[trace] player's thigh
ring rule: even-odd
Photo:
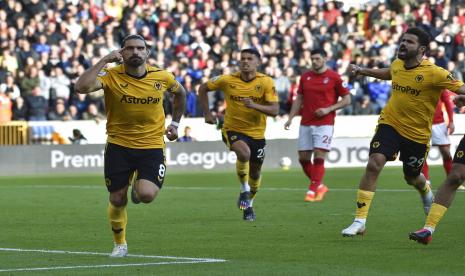
[[[404,175],[408,177],[415,177],[419,175],[428,154],[429,148],[429,144],[423,144],[404,138],[401,144],[400,153],[400,159],[403,163]]]
[[[300,125],[299,129],[298,144],[298,151],[310,151],[314,149],[313,133],[313,129],[312,126],[310,126]]]
[[[446,123],[442,123],[438,124],[434,124],[432,127],[432,132],[431,143],[433,146],[446,145],[450,145],[450,141],[449,137],[448,130]]]
[[[106,145],[104,157],[104,175],[107,188],[109,192],[115,192],[124,188],[128,187],[132,173],[136,170],[135,164],[131,157],[130,149],[125,147],[110,143],[107,143]]]
[[[385,156],[387,161],[394,161],[397,157],[400,147],[402,136],[392,127],[388,125],[384,124],[378,124],[375,134],[370,142],[370,146],[369,155],[372,155],[374,153],[379,153]]]
[[[321,126],[314,126],[313,129],[313,140],[314,148],[319,150],[326,151],[326,152],[331,150],[331,144],[333,136],[334,129],[334,125],[323,125]]]
[[[230,150],[235,152],[239,160],[250,160],[251,155],[250,142],[252,138],[244,134],[239,132],[229,131],[222,130],[222,137],[223,141]]]
[[[137,168],[138,174],[137,178],[138,180],[142,179],[147,180],[155,184],[158,188],[162,187],[166,173],[166,162],[164,149],[160,148],[155,149],[141,149],[137,150],[136,158],[137,160]]]

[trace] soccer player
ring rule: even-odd
[[[114,247],[110,257],[124,257],[128,253],[126,238],[127,212],[126,210],[128,186],[132,184],[131,198],[134,203],[149,203],[154,200],[161,188],[166,172],[164,134],[171,141],[176,140],[178,136],[177,128],[182,115],[185,109],[185,90],[175,79],[174,75],[162,69],[145,64],[150,53],[145,39],[139,35],[130,35],[124,38],[121,49],[113,51],[99,61],[80,76],[75,86],[76,92],[84,94],[103,89],[104,95],[107,119],[107,143],[105,151],[105,162],[104,167],[105,181],[109,194],[108,214],[114,238]],[[162,104],[164,93],[167,91],[174,94],[174,109],[171,124],[165,129],[165,118]],[[123,63],[111,68],[105,68],[108,64],[114,62]]]
[[[434,231],[440,221],[452,203],[456,192],[465,180],[465,135],[461,140],[457,149],[456,150],[453,161],[451,170],[442,184],[436,193],[434,202],[430,210],[423,228],[409,234],[409,238],[425,245],[431,242]],[[454,98],[454,103],[459,107],[465,106],[465,95],[459,95]]]
[[[199,97],[204,113],[206,123],[215,124],[217,119],[209,109],[208,97],[207,92],[221,89],[224,93],[227,106],[224,117],[224,123],[222,129],[222,138],[227,147],[237,155],[236,170],[241,186],[241,190],[238,201],[238,208],[243,211],[243,219],[247,221],[254,221],[256,217],[253,208],[253,201],[261,183],[261,169],[265,155],[265,132],[267,116],[277,116],[279,109],[278,99],[272,78],[256,71],[261,61],[260,53],[255,49],[250,48],[240,51],[239,72],[215,77],[204,83],[199,88]]]
[[[397,54],[397,59],[392,62],[390,68],[375,69],[361,68],[352,64],[349,69],[355,75],[359,74],[385,80],[392,80],[392,94],[387,104],[381,112],[375,134],[370,144],[369,158],[365,172],[361,179],[357,195],[355,220],[350,226],[342,230],[342,236],[353,236],[364,233],[367,216],[376,188],[376,181],[387,161],[395,160],[400,151],[400,159],[403,163],[403,174],[407,184],[411,185],[419,191],[423,204],[425,215],[429,212],[433,199],[432,191],[421,171],[423,164],[428,152],[432,121],[439,97],[444,88],[464,95],[465,91],[464,83],[455,79],[451,73],[423,58],[430,42],[429,35],[421,29],[413,27],[408,29],[401,37]]]
[[[433,120],[432,131],[431,144],[438,147],[443,160],[443,166],[447,176],[451,170],[452,164],[452,158],[450,150],[450,140],[449,135],[453,133],[455,129],[453,118],[453,110],[454,106],[450,98],[450,91],[444,90],[441,94],[434,115]],[[429,167],[425,159],[422,171],[427,180],[430,180],[429,173]],[[447,113],[448,119],[448,124],[445,122],[443,110],[443,105]]]
[[[311,51],[311,57],[312,65],[311,70],[301,75],[296,98],[292,105],[288,119],[283,126],[288,130],[294,117],[300,112],[302,117],[299,130],[298,151],[299,161],[305,173],[310,181],[309,187],[304,200],[310,202],[317,201],[321,201],[328,190],[328,187],[322,183],[325,171],[324,163],[327,153],[331,148],[331,143],[334,130],[335,111],[349,105],[351,101],[350,95],[348,89],[344,86],[341,78],[338,73],[328,68],[326,64],[327,53],[321,49],[316,49]]]

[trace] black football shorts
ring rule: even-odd
[[[454,155],[453,162],[454,163],[456,163],[465,164],[465,135],[461,140],[458,146]]]
[[[429,144],[423,144],[413,141],[402,136],[391,126],[386,124],[379,124],[375,134],[370,143],[370,155],[374,153],[379,153],[384,154],[388,161],[393,161],[397,158],[399,151],[400,153],[399,160],[403,161],[403,168],[405,176],[415,177],[419,175],[423,166],[429,150]]]
[[[222,140],[229,149],[233,143],[240,140],[244,142],[249,146],[251,154],[250,158],[250,162],[258,163],[262,164],[264,162],[265,154],[265,149],[266,143],[265,139],[255,139],[242,133],[232,131],[228,131],[222,130]]]
[[[117,191],[129,185],[130,178],[133,172],[137,171],[137,179],[145,179],[151,181],[161,189],[166,172],[165,158],[164,149],[133,149],[110,143],[107,143],[105,151],[104,174],[107,188],[109,192]]]

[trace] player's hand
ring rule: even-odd
[[[455,126],[453,122],[449,122],[448,129],[448,131],[449,135],[453,134],[455,130]]]
[[[349,64],[348,71],[350,75],[355,76],[359,75],[362,69],[361,67],[354,64]]]
[[[458,95],[453,98],[453,100],[454,104],[458,107],[462,107],[465,106],[465,95]]]
[[[246,107],[251,108],[253,108],[254,104],[255,104],[251,98],[245,98],[243,99],[242,100],[242,101]]]
[[[318,117],[322,117],[330,113],[331,110],[328,108],[320,108],[315,111],[315,115]]]
[[[287,130],[289,130],[292,123],[292,119],[288,119],[285,123],[284,125],[284,129]]]
[[[125,49],[123,48],[119,50],[115,50],[111,52],[102,59],[104,59],[106,63],[111,63],[116,62],[123,63],[123,58],[121,52]]]
[[[167,138],[171,141],[173,141],[177,139],[178,137],[178,130],[176,126],[172,125],[168,125],[165,131],[165,134]]]
[[[217,119],[216,116],[214,116],[211,112],[207,112],[205,115],[205,123],[210,124],[215,124],[217,123]]]

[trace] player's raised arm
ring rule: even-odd
[[[201,84],[198,90],[199,99],[201,104],[202,109],[205,117],[205,122],[209,124],[214,124],[216,123],[216,119],[209,109],[209,104],[208,97],[207,93],[209,92],[208,88],[207,83],[202,83],[204,84]]]
[[[124,62],[121,53],[122,49],[113,51],[101,59],[94,65],[84,72],[78,79],[75,85],[75,92],[82,94],[86,94],[98,90],[102,88],[102,84],[97,78],[99,73],[108,63],[117,62]]]
[[[348,69],[349,73],[355,76],[359,75],[372,77],[383,80],[390,80],[392,79],[390,71],[390,68],[377,68],[373,69],[369,68],[363,68],[359,66],[352,64],[350,64]]]

